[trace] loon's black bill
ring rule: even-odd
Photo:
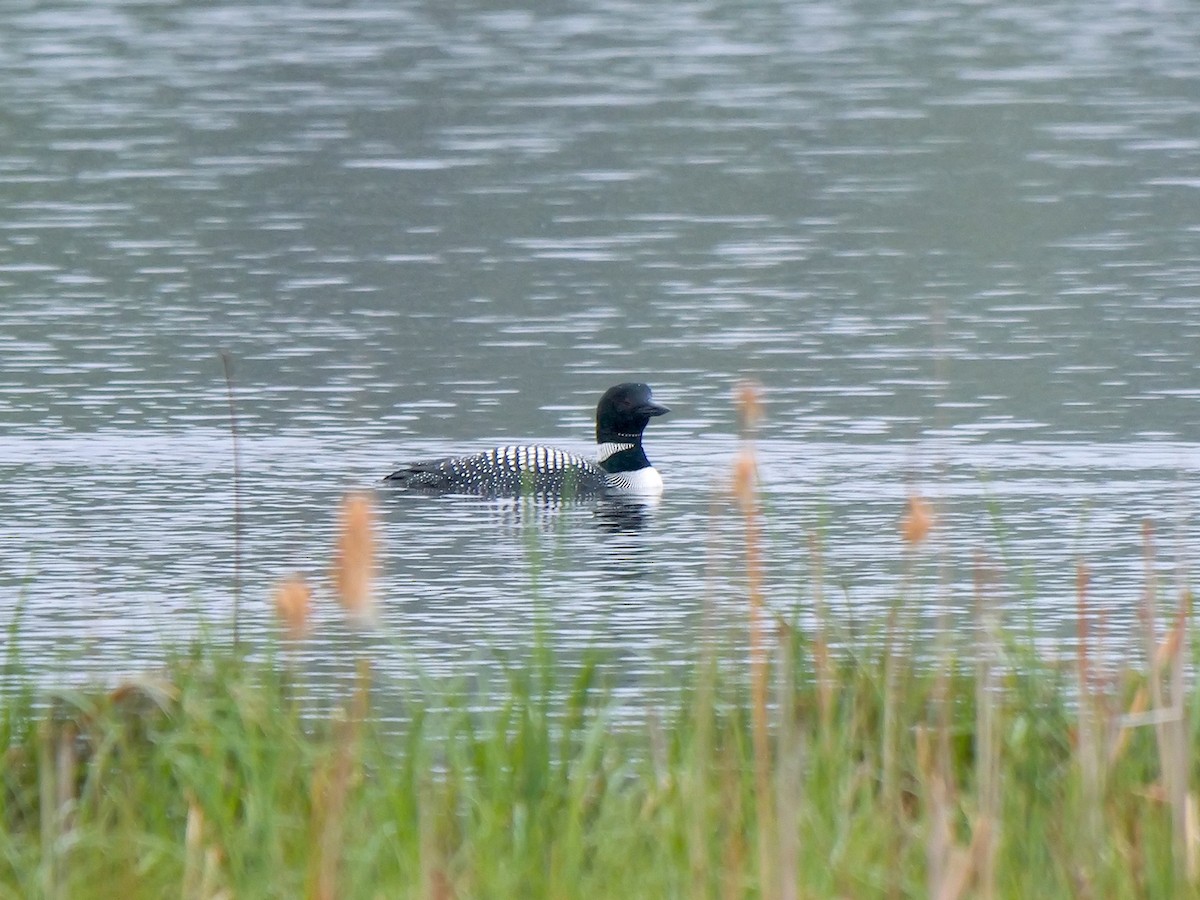
[[[644,405],[638,409],[638,412],[649,417],[653,417],[663,415],[671,412],[668,407],[652,402]]]

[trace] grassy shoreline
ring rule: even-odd
[[[1117,679],[1045,662],[1020,647],[989,646],[971,665],[918,663],[899,638],[863,655],[831,653],[795,630],[773,622],[764,632],[762,674],[701,658],[671,711],[648,716],[644,728],[613,728],[610,701],[594,665],[567,669],[540,643],[530,664],[509,669],[507,690],[491,712],[447,686],[435,713],[421,697],[406,698],[410,722],[400,732],[373,717],[371,665],[361,660],[358,686],[324,718],[306,716],[284,656],[252,660],[201,644],[169,660],[161,675],[116,688],[60,695],[50,708],[35,707],[29,695],[8,700],[0,711],[0,739],[5,749],[0,810],[0,897],[504,897],[983,896],[1176,896],[1195,892],[1178,838],[1160,731],[1137,699],[1151,682],[1129,671]],[[1195,694],[1187,698],[1185,721],[1194,723]]]

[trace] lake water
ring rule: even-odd
[[[731,626],[745,617],[741,525],[725,496],[737,429],[732,387],[743,377],[762,383],[767,413],[756,440],[765,497],[766,593],[777,610],[811,617],[817,534],[824,592],[839,620],[866,627],[900,594],[924,629],[970,610],[976,553],[995,572],[994,598],[1051,646],[1074,633],[1076,561],[1093,570],[1090,600],[1123,642],[1144,585],[1140,522],[1156,521],[1164,597],[1188,577],[1200,484],[1200,27],[1193,2],[775,2],[403,3],[92,3],[8,3],[0,52],[0,622],[21,606],[24,661],[36,672],[111,675],[153,663],[162,643],[208,624],[211,640],[228,640],[234,573],[232,455],[221,351],[232,355],[241,440],[243,635],[262,643],[272,627],[271,585],[291,571],[325,582],[337,500],[409,459],[531,437],[586,452],[596,397],[617,380],[644,379],[674,412],[649,426],[646,448],[667,482],[663,503],[637,521],[613,521],[589,505],[554,509],[380,494],[382,631],[355,635],[324,601],[305,665],[341,673],[352,650],[368,643],[390,676],[462,670],[495,650],[521,652],[540,614],[561,653],[606,648],[632,683],[668,681],[694,650],[706,602]],[[912,489],[939,503],[943,528],[910,560],[896,526]]]

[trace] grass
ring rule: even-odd
[[[1177,896],[1192,889],[1174,859],[1173,815],[1153,727],[1134,730],[1118,754],[1101,755],[1099,784],[1089,771],[1072,671],[1006,651],[988,700],[975,668],[910,665],[893,646],[861,656],[830,654],[827,673],[814,672],[812,645],[798,631],[782,629],[773,651],[769,746],[758,744],[753,685],[701,661],[670,717],[636,728],[614,728],[596,666],[567,671],[543,645],[528,665],[510,670],[502,704],[484,713],[471,695],[440,696],[438,713],[411,697],[403,729],[373,719],[371,671],[365,662],[351,695],[324,716],[308,715],[280,659],[251,660],[201,646],[169,660],[162,678],[58,697],[49,709],[14,700],[6,709],[7,744],[0,815],[0,897],[671,897],[831,896]],[[1086,703],[1131,702],[1141,683],[1132,679]],[[821,677],[834,685],[826,700]]]
[[[815,625],[805,630],[775,617],[761,595],[760,520],[749,435],[734,480],[736,507],[745,525],[747,572],[746,659],[728,659],[714,642],[702,647],[676,701],[638,725],[620,724],[597,659],[567,666],[538,631],[529,663],[507,665],[500,697],[428,680],[404,702],[403,722],[376,712],[385,685],[376,685],[369,658],[360,659],[354,685],[324,711],[314,712],[286,648],[308,634],[311,591],[294,578],[279,587],[280,646],[264,656],[204,641],[170,656],[156,677],[41,699],[22,688],[19,619],[9,629],[0,706],[0,898],[192,898],[743,897],[1157,897],[1197,895],[1196,702],[1186,683],[1190,594],[1164,599],[1154,580],[1153,533],[1146,532],[1147,584],[1141,606],[1144,659],[1117,668],[1100,658],[1104,627],[1089,606],[1086,568],[1078,578],[1078,652],[1073,660],[1048,660],[1001,626],[985,561],[977,567],[974,628],[921,647],[900,598],[869,641],[845,641],[813,585]],[[374,546],[369,502],[359,497],[346,504],[332,578],[349,615],[372,628]],[[899,533],[913,558],[936,525],[936,509],[914,496]]]

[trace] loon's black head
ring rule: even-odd
[[[598,444],[609,442],[640,442],[641,436],[651,417],[667,414],[671,410],[653,401],[650,387],[642,383],[622,383],[609,388],[600,399],[596,411],[596,439]]]

